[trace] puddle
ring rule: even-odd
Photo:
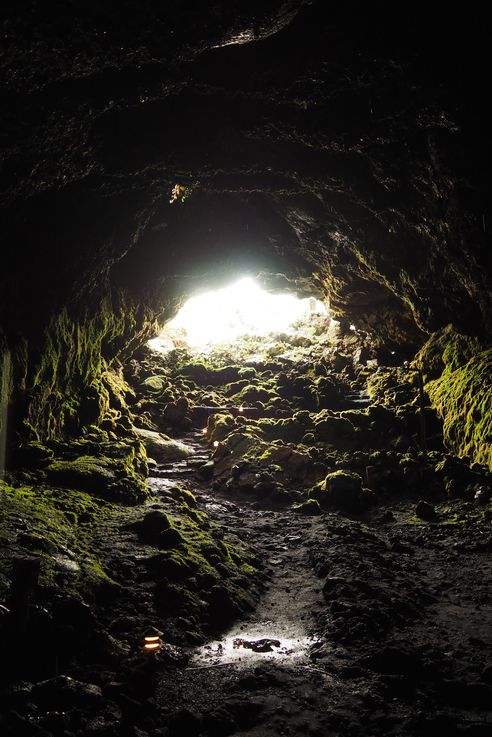
[[[177,486],[177,482],[170,478],[160,477],[156,477],[152,476],[146,479],[146,483],[153,491],[157,492],[162,491],[166,491]]]
[[[241,626],[237,626],[232,629],[221,638],[208,643],[197,649],[191,659],[190,664],[198,666],[240,663],[249,664],[269,660],[279,661],[290,660],[297,661],[302,658],[308,658],[310,648],[318,641],[316,637],[311,637],[299,632],[298,636],[293,636],[292,627],[286,631],[276,627],[273,622],[267,622]]]
[[[229,502],[220,503],[216,502],[205,502],[204,505],[205,510],[209,513],[229,513],[233,510],[238,509],[235,505]]]

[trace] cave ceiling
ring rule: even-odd
[[[40,323],[63,304],[96,302],[108,288],[121,288],[157,307],[174,303],[199,284],[216,283],[246,269],[282,274],[327,296],[336,315],[389,339],[415,342],[451,321],[464,331],[490,334],[490,205],[487,193],[489,138],[485,123],[486,31],[478,14],[410,5],[398,7],[297,0],[253,2],[219,0],[207,3],[29,3],[21,13],[8,2],[3,22],[1,188],[3,263],[1,308],[7,331],[19,320],[19,294]],[[183,186],[186,196],[170,203],[174,185]]]

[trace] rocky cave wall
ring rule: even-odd
[[[478,349],[487,347],[491,332],[489,206],[487,191],[489,139],[483,107],[486,74],[484,34],[478,15],[422,12],[419,6],[381,10],[297,0],[273,0],[267,3],[220,0],[207,4],[107,3],[102,7],[75,3],[31,4],[21,13],[9,2],[4,15],[2,69],[1,241],[2,245],[0,346],[13,365],[11,422],[33,438],[78,431],[81,424],[121,421],[124,401],[118,373],[119,363],[198,286],[217,283],[246,268],[288,275],[327,297],[336,316],[370,332],[376,344],[409,356],[433,333],[452,323],[459,333],[476,336]],[[170,203],[176,183],[183,187]],[[442,414],[454,399],[447,397]]]

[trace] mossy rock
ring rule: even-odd
[[[293,511],[305,516],[316,516],[320,515],[322,511],[319,501],[313,498],[311,498],[299,505],[292,507]]]
[[[20,446],[15,455],[17,464],[24,468],[34,468],[43,467],[49,464],[54,459],[54,454],[52,450],[39,442],[34,441]]]
[[[314,487],[309,491],[309,498],[317,500],[323,506],[331,505],[345,512],[355,512],[359,511],[361,506],[362,484],[362,478],[356,473],[348,471],[340,470],[329,473],[322,482]]]
[[[166,377],[158,376],[151,376],[142,381],[141,387],[156,393],[162,392],[166,387],[168,382]]]
[[[192,454],[192,450],[183,443],[170,439],[167,435],[149,430],[138,428],[136,432],[144,444],[149,456],[162,463],[167,463],[188,458]]]
[[[441,377],[428,383],[426,389],[432,402],[443,422],[443,432],[446,445],[459,456],[468,456],[492,470],[492,348],[479,353],[466,363],[453,370],[453,364],[446,368]]]
[[[137,528],[138,528],[142,538],[151,540],[155,539],[164,531],[171,527],[171,521],[168,515],[164,512],[160,510],[151,510],[146,514],[141,522],[137,523]]]
[[[236,430],[228,435],[221,444],[226,451],[230,453],[231,457],[230,459],[231,463],[244,457],[250,457],[255,459],[262,455],[267,446],[263,440],[258,435],[254,428]]]
[[[251,367],[243,367],[238,370],[238,376],[242,379],[250,380],[256,377],[257,375],[257,370]]]
[[[374,424],[379,430],[391,429],[397,422],[396,412],[380,404],[371,404],[366,411],[370,422]]]
[[[249,384],[239,392],[231,397],[231,400],[239,404],[245,402],[265,402],[277,396],[273,390]]]
[[[172,487],[170,490],[171,496],[175,499],[183,503],[188,507],[193,508],[197,508],[197,501],[196,497],[193,493],[186,489],[179,487]]]
[[[210,367],[201,362],[185,364],[180,370],[181,374],[190,378],[198,385],[203,386],[218,386],[230,383],[239,379],[239,367],[235,366],[227,366],[219,368]]]
[[[115,468],[110,459],[102,458],[95,458],[91,456],[82,456],[72,460],[57,460],[51,463],[46,469],[47,479],[56,485],[96,494],[104,494],[117,479]]]
[[[268,465],[277,465],[281,468],[283,473],[285,473],[293,478],[302,479],[309,475],[312,465],[312,461],[307,449],[295,448],[289,445],[272,443],[262,454],[258,460]]]
[[[354,433],[354,427],[350,421],[342,417],[329,417],[327,416],[322,419],[317,421],[315,418],[314,433],[320,440],[328,442],[335,442],[341,439],[345,440],[351,438]]]
[[[209,416],[207,427],[207,435],[211,441],[222,441],[227,435],[235,430],[236,426],[235,420],[231,413],[218,413]]]
[[[159,535],[157,543],[159,548],[167,550],[175,549],[183,546],[185,542],[183,537],[179,531],[176,528],[170,527],[167,529],[162,531]]]
[[[367,428],[370,423],[370,419],[366,411],[362,410],[351,409],[340,412],[340,418],[350,421],[353,426],[357,428]]]
[[[46,469],[46,478],[52,484],[64,488],[73,489],[99,496],[105,499],[125,503],[135,503],[143,499],[147,493],[147,488],[144,482],[125,462],[105,457],[80,456],[72,460],[54,460]]]
[[[267,439],[272,440],[279,439],[299,443],[306,431],[306,425],[301,422],[297,417],[276,420],[268,419],[263,419],[258,422],[258,427],[264,434]]]
[[[453,325],[449,324],[444,328],[434,333],[430,337],[414,358],[412,365],[423,371],[426,380],[438,378],[446,368],[450,371],[454,371],[466,364],[483,349],[478,338],[461,334],[455,329]]]
[[[247,379],[244,379],[228,384],[224,387],[224,392],[226,396],[230,397],[239,393],[243,389],[251,383]]]

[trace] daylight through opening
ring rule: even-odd
[[[148,342],[153,349],[165,352],[178,348],[187,348],[197,352],[211,350],[221,345],[234,343],[243,339],[263,339],[283,335],[288,338],[297,335],[311,337],[321,326],[325,327],[330,320],[328,310],[324,303],[314,297],[302,298],[289,293],[273,294],[263,289],[254,279],[246,277],[225,288],[204,293],[190,298],[183,306],[174,319],[168,322],[158,337]]]

